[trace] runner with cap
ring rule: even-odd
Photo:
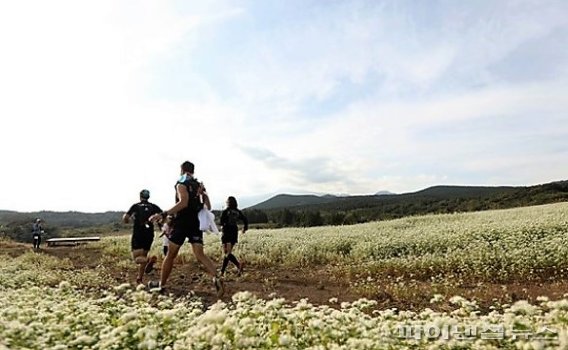
[[[154,237],[154,224],[149,219],[152,215],[163,212],[158,206],[148,201],[150,197],[150,192],[145,189],[140,192],[140,202],[133,204],[128,211],[123,216],[123,222],[128,224],[133,216],[134,217],[133,232],[131,244],[132,255],[135,263],[139,265],[136,283],[139,284],[143,282],[143,276],[145,271],[149,272],[152,268],[155,260],[148,260],[148,252],[150,251]]]

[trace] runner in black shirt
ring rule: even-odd
[[[236,257],[232,254],[232,250],[238,241],[238,221],[242,221],[244,225],[243,230],[243,235],[248,229],[248,220],[238,208],[236,197],[231,196],[226,200],[227,208],[222,212],[220,222],[222,226],[222,235],[221,239],[224,253],[225,254],[221,271],[222,275],[224,275],[229,262],[233,262],[239,271],[239,275],[241,275],[243,271],[243,263],[238,261]]]
[[[133,233],[131,241],[131,247],[133,259],[139,266],[136,283],[140,284],[143,280],[143,277],[146,267],[151,268],[146,264],[152,264],[148,260],[147,255],[151,248],[154,237],[154,224],[148,219],[153,215],[162,211],[158,206],[148,201],[151,193],[147,190],[142,190],[140,193],[140,202],[133,204],[128,211],[123,216],[123,223],[129,223],[131,217],[134,217]]]

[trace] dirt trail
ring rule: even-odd
[[[337,298],[339,302],[356,300],[365,297],[376,300],[379,308],[395,308],[409,310],[418,310],[427,307],[443,310],[454,308],[447,303],[436,306],[430,305],[430,300],[434,294],[444,294],[447,300],[454,295],[460,295],[469,299],[477,300],[483,310],[489,310],[490,305],[510,303],[522,299],[534,302],[538,296],[547,296],[551,299],[561,299],[568,290],[568,280],[561,280],[525,283],[521,281],[505,284],[489,283],[456,285],[443,289],[428,282],[411,281],[406,288],[401,289],[388,281],[375,281],[377,287],[372,291],[353,288],[348,278],[337,273],[337,271],[318,266],[313,268],[263,268],[256,266],[247,266],[243,275],[239,278],[233,265],[229,267],[225,281],[226,292],[223,301],[230,301],[233,294],[240,291],[248,291],[262,298],[282,297],[290,301],[306,298],[313,304],[328,304],[330,298]],[[203,299],[207,305],[217,300],[211,279],[199,264],[179,260],[174,267],[167,291],[176,296],[184,296],[191,293]],[[87,244],[75,247],[44,247],[38,252],[62,259],[69,259],[77,269],[98,269],[105,259],[102,249]],[[112,265],[107,266],[117,285],[125,282],[134,284],[136,273],[134,263],[129,270]],[[7,241],[0,241],[0,254],[6,254],[12,258],[33,250],[31,246]],[[159,263],[157,269],[145,276],[145,282],[159,279]]]
[[[321,269],[314,270],[308,269],[265,269],[252,266],[246,266],[243,276],[237,276],[235,267],[230,264],[225,279],[225,295],[222,299],[229,302],[233,294],[242,291],[249,291],[261,298],[282,297],[288,300],[298,300],[302,298],[308,298],[310,302],[317,304],[326,304],[330,298],[336,297],[341,301],[352,301],[362,297],[358,294],[349,292],[347,284],[338,282],[335,277],[325,272]],[[192,293],[208,302],[213,302],[217,300],[212,281],[201,266],[193,262],[176,261],[169,283],[168,292],[177,296],[187,295]],[[50,255],[62,259],[69,259],[77,269],[88,268],[96,269],[103,262],[103,252],[101,248],[87,245],[72,247],[43,247],[38,253]],[[113,266],[108,266],[117,285],[125,282],[134,284],[136,277],[136,268],[133,263],[131,269],[124,269]],[[9,256],[14,257],[33,250],[29,245],[9,242],[0,242],[0,253],[7,252]],[[160,259],[154,271],[145,276],[145,282],[159,279]]]

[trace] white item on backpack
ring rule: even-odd
[[[215,217],[213,213],[209,210],[205,208],[204,208],[199,211],[198,216],[201,231],[207,231],[212,233],[219,234],[219,231],[215,223]]]

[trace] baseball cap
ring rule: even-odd
[[[150,193],[147,189],[143,189],[140,193],[140,197],[143,199],[149,199],[150,197]]]

